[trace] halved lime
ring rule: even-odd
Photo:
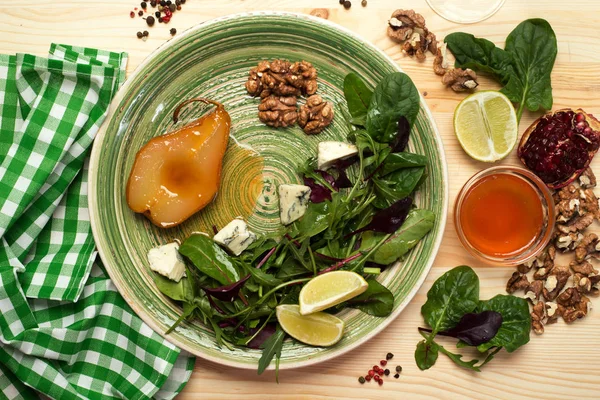
[[[332,271],[316,277],[310,280],[301,290],[299,296],[300,314],[305,315],[326,309],[341,303],[361,294],[368,289],[368,284],[361,275],[350,271]]]
[[[280,305],[276,307],[276,316],[283,330],[292,337],[304,343],[315,346],[330,346],[338,342],[342,338],[344,327],[344,321],[330,314],[322,312],[318,312],[308,315],[301,315],[299,309],[299,305]]]
[[[515,110],[509,99],[501,93],[496,91],[480,91],[465,98],[457,107],[454,114],[454,128],[458,139],[465,152],[478,161],[494,162],[507,156],[512,150],[517,142],[518,134],[518,124]]]

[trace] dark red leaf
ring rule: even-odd
[[[389,207],[378,212],[374,215],[370,223],[364,227],[345,236],[348,237],[361,232],[368,231],[372,231],[386,233],[394,233],[404,222],[412,206],[412,198],[407,197],[397,201]]]
[[[328,200],[332,199],[330,190],[321,185],[316,183],[314,179],[304,177],[304,185],[311,187],[311,194],[310,198],[311,202],[315,203],[319,203]]]
[[[502,324],[502,316],[499,312],[493,311],[484,311],[480,313],[469,313],[464,315],[455,327],[446,331],[438,332],[438,335],[454,337],[472,346],[477,346],[481,344],[489,342],[496,335]],[[419,330],[431,332],[431,330],[423,328],[419,328]]]
[[[238,281],[228,285],[212,288],[204,287],[203,289],[208,296],[210,301],[210,297],[213,297],[222,301],[226,301],[230,302],[233,301],[246,281],[249,279],[250,275],[248,275]]]
[[[276,323],[270,323],[265,326],[249,343],[248,341],[247,347],[254,349],[259,349],[262,344],[271,336],[275,333],[276,329]],[[254,336],[254,334],[258,328],[250,329],[250,334]]]
[[[392,145],[392,152],[403,152],[406,148],[408,144],[410,133],[410,125],[407,119],[403,115],[398,121],[398,127],[397,134]]]

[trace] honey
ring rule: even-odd
[[[542,233],[544,225],[544,211],[541,199],[532,184],[521,177],[506,173],[495,173],[482,178],[471,186],[466,193],[462,202],[459,221],[464,236],[471,246],[485,255],[493,257],[505,257],[523,252],[533,245]]]

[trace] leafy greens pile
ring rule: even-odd
[[[542,19],[528,19],[517,26],[507,37],[504,50],[497,47],[491,41],[481,38],[477,38],[470,34],[459,32],[448,35],[445,39],[449,49],[456,58],[456,67],[466,68],[491,73],[504,87],[500,90],[514,103],[520,104],[517,110],[517,117],[520,122],[524,107],[534,112],[541,108],[547,110],[551,110],[553,102],[551,82],[551,74],[557,54],[557,42],[555,34],[549,23]]]
[[[373,278],[384,268],[406,254],[432,229],[436,217],[431,211],[415,208],[411,195],[425,179],[428,160],[425,156],[406,152],[410,131],[419,110],[420,97],[410,78],[401,72],[385,76],[373,92],[353,73],[345,78],[344,90],[353,124],[366,128],[354,129],[349,139],[359,148],[358,157],[339,161],[328,172],[317,170],[314,158],[298,168],[306,184],[312,188],[311,201],[304,216],[276,236],[262,236],[238,257],[230,256],[207,235],[195,234],[184,241],[179,250],[193,265],[187,267],[186,276],[177,283],[155,274],[155,281],[161,292],[172,299],[183,303],[183,313],[171,330],[182,321],[198,318],[214,330],[217,342],[231,349],[233,345],[264,349],[257,369],[261,374],[274,358],[278,367],[285,334],[277,323],[275,308],[282,304],[297,304],[301,285],[319,274],[340,269],[353,271],[365,275],[369,286],[366,292],[328,311],[336,312],[348,306],[377,317],[386,317],[391,313],[394,303],[394,294]]]
[[[421,311],[425,321],[432,329],[419,328],[419,332],[426,339],[418,343],[415,353],[415,359],[418,367],[422,370],[430,369],[435,363],[440,352],[446,355],[459,366],[480,372],[481,367],[488,363],[503,347],[510,353],[529,342],[529,336],[531,328],[531,318],[528,304],[525,299],[509,295],[498,295],[488,300],[479,300],[479,278],[469,266],[459,266],[442,275],[433,285],[427,295],[427,302],[422,306]],[[476,359],[468,361],[463,360],[462,355],[453,353],[433,340],[437,336],[450,336],[458,339],[457,348],[473,346],[485,357],[481,363]]]

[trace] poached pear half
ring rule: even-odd
[[[191,99],[178,106],[173,117],[176,123],[180,108],[194,101],[199,101],[217,106],[213,111],[177,130],[152,139],[138,151],[127,183],[126,198],[129,206],[135,213],[143,213],[158,227],[169,228],[178,225],[210,203],[215,197],[219,187],[222,169],[223,159],[228,143],[231,121],[230,117],[221,103],[204,99]]]

